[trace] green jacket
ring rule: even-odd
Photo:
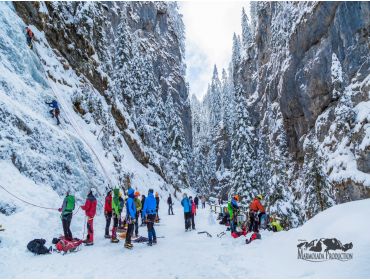
[[[281,226],[279,221],[277,220],[270,223],[270,225],[275,227],[277,232],[282,231],[283,229],[283,227]]]
[[[230,201],[229,200],[228,205],[227,209],[228,207],[228,212],[230,216],[230,220],[234,219],[233,218],[233,208]]]
[[[142,208],[142,204],[140,199],[139,198],[135,198],[134,200],[137,212],[139,212]]]
[[[75,208],[75,197],[73,195],[69,195],[64,198],[64,199],[62,207],[62,216],[68,215],[68,214],[72,213]]]
[[[120,192],[118,188],[115,188],[113,191],[112,208],[114,214],[118,216],[122,210],[122,208],[120,204],[119,196],[119,192]]]

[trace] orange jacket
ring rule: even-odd
[[[260,204],[260,200],[256,198],[254,198],[250,205],[250,210],[256,212],[260,211],[261,212],[265,212],[265,210],[261,203]]]

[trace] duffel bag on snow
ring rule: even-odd
[[[60,252],[64,252],[64,253],[68,252],[72,252],[77,250],[78,248],[83,242],[82,240],[75,238],[72,240],[68,240],[63,237],[65,236],[61,236],[59,239],[58,243],[55,245],[56,249]]]
[[[39,255],[42,254],[47,254],[51,253],[51,246],[49,249],[45,246],[46,240],[42,239],[35,239],[31,241],[30,241],[27,246],[28,250],[35,254]]]

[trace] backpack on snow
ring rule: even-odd
[[[51,250],[46,247],[45,246],[46,240],[42,239],[35,239],[31,241],[30,241],[27,246],[28,250],[37,255],[45,254],[49,254]]]

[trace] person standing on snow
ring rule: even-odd
[[[63,201],[62,207],[57,210],[61,212],[61,216],[64,234],[65,239],[71,241],[73,240],[72,234],[70,228],[73,212],[75,208],[75,198],[72,194],[71,196],[69,191],[67,191],[66,196]]]
[[[185,231],[188,231],[190,229],[191,209],[190,201],[186,193],[183,194],[183,200],[182,198],[181,204],[183,207],[184,211],[185,227]]]
[[[120,192],[119,195],[119,212],[118,223],[118,227],[120,228],[124,227],[125,223],[125,220],[123,223],[123,227],[122,224],[122,217],[121,217],[123,209],[124,209],[125,203],[125,202],[127,198],[123,199],[122,194],[122,192]]]
[[[194,203],[195,203],[197,210],[198,208],[199,199],[197,195],[194,199]]]
[[[239,209],[238,203],[239,199],[239,195],[235,195],[229,203],[228,201],[228,210],[230,217],[230,225],[231,233],[237,232],[236,231],[237,221],[237,217]]]
[[[144,194],[143,194],[141,198],[141,204],[143,208],[145,203],[146,198]],[[141,224],[142,225],[146,224],[145,223],[145,220],[142,219]],[[143,212],[141,209],[141,217],[143,217]]]
[[[202,204],[202,208],[204,209],[206,205],[206,199],[204,195],[203,195],[201,199]]]
[[[94,195],[95,190],[93,187],[88,194],[85,204],[86,205],[81,206],[81,209],[84,210],[87,218],[87,236],[85,242],[87,246],[93,245],[94,243],[94,238],[93,221],[96,211],[97,201]]]
[[[105,217],[106,221],[105,234],[104,238],[111,238],[111,235],[109,235],[109,229],[112,217],[112,192],[110,189],[107,194],[105,199],[104,212]]]
[[[156,222],[159,222],[159,202],[160,200],[158,192],[155,193],[156,207]]]
[[[142,212],[142,220],[146,220],[148,232],[148,238],[149,240],[147,244],[150,246],[157,243],[156,233],[154,228],[154,224],[156,216],[156,208],[157,210],[156,200],[154,197],[153,193],[153,189],[149,189],[147,199],[146,197]]]
[[[55,99],[53,100],[51,101],[53,102],[44,102],[48,105],[53,109],[49,111],[52,117],[57,119],[57,125],[60,125],[59,114],[60,116],[60,111],[58,103]]]
[[[195,230],[195,220],[194,220],[196,213],[196,205],[194,201],[193,202],[192,197],[189,197],[190,204],[191,206],[191,210],[190,214],[191,218],[191,224],[192,230]]]
[[[135,193],[134,189],[130,188],[128,190],[128,197],[126,203],[126,218],[127,227],[126,238],[124,247],[128,249],[132,249],[133,247],[131,240],[132,235],[133,235],[136,217],[137,211],[134,200],[135,198]]]
[[[120,192],[118,188],[115,188],[113,191],[112,207],[113,219],[113,224],[111,242],[114,243],[118,243],[119,241],[117,238],[117,233],[118,221],[122,209],[120,209],[120,202],[119,198]]]
[[[135,196],[134,200],[136,208],[135,225],[135,237],[138,237],[139,226],[138,224],[139,216],[141,212],[142,206],[141,202],[139,198],[140,197],[140,193],[138,191],[133,195]]]
[[[27,26],[26,29],[26,35],[27,43],[30,49],[34,48],[33,47],[33,44],[32,44],[34,36],[34,34],[31,29]]]
[[[262,204],[261,205],[261,200],[263,200],[263,196],[264,195],[260,194],[256,196],[250,204],[249,218],[250,220],[249,231],[253,231],[252,230],[257,233],[259,232],[259,222],[262,215],[265,214],[265,210]]]
[[[174,215],[173,210],[173,204],[171,194],[169,194],[169,196],[167,200],[168,208],[169,206],[168,211],[168,215]]]

